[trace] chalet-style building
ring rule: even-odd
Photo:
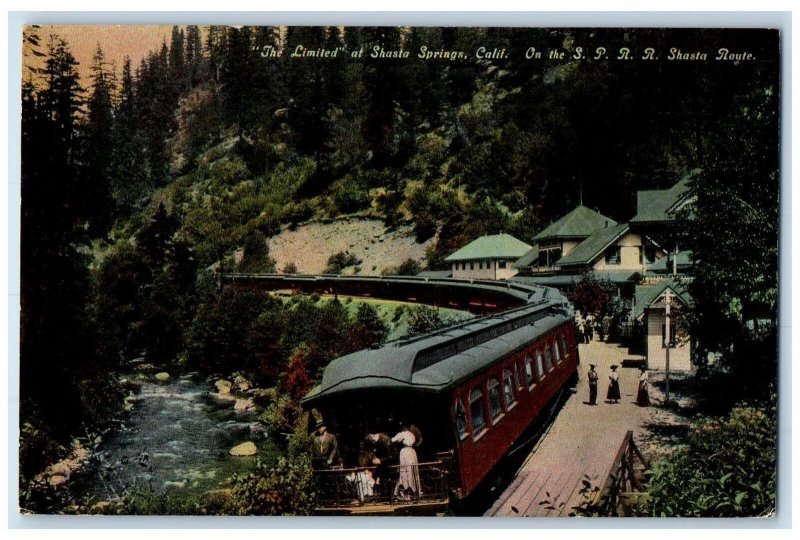
[[[597,230],[618,225],[615,221],[587,207],[580,205],[570,212],[550,225],[534,237],[535,245],[515,263],[515,267],[520,270],[522,274],[535,274],[550,273],[558,270],[557,263],[561,258],[570,254],[578,245],[589,237]]]
[[[690,300],[689,296],[683,285],[670,277],[658,283],[636,286],[635,301],[631,315],[632,319],[642,322],[645,333],[645,347],[648,369],[666,369],[666,295],[670,294],[670,371],[691,371],[691,341],[682,323],[681,313]]]
[[[514,263],[523,255],[531,249],[530,245],[523,242],[510,235],[503,233],[502,234],[485,236],[476,239],[449,256],[444,260],[451,264],[453,278],[460,279],[475,279],[506,280],[512,278],[517,272]]]

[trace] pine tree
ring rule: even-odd
[[[176,25],[172,29],[169,51],[169,57],[168,61],[169,69],[169,76],[171,80],[172,92],[175,100],[183,92],[187,91],[189,86],[189,81],[185,48],[185,32]]]
[[[195,87],[202,80],[203,72],[203,62],[204,60],[202,48],[200,30],[196,25],[189,25],[186,30],[186,64],[188,84],[190,88]]]
[[[102,48],[99,45],[93,58],[90,94],[87,104],[88,109],[85,124],[85,138],[83,152],[84,161],[80,178],[83,204],[87,206],[87,214],[92,213],[92,232],[96,235],[103,234],[109,228],[114,212],[110,183],[111,160],[113,156],[114,115],[112,97],[114,90],[113,74],[109,71]]]

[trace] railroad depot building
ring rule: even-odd
[[[466,279],[512,280],[517,282],[568,289],[588,274],[597,280],[616,284],[617,294],[630,308],[630,324],[641,325],[648,366],[654,369],[664,369],[666,354],[663,334],[665,330],[665,294],[669,291],[673,308],[677,310],[691,302],[684,285],[687,271],[692,265],[691,252],[679,250],[677,228],[682,219],[690,219],[683,210],[690,204],[689,182],[699,171],[693,170],[668,189],[638,191],[636,215],[627,223],[619,223],[593,209],[580,205],[536,234],[533,247],[507,234],[480,237],[446,258],[451,265],[453,278]],[[670,368],[674,370],[691,370],[691,340],[680,328],[677,336],[671,336]]]
[[[452,277],[458,279],[473,279],[508,280],[518,273],[514,265],[519,258],[531,249],[530,245],[508,234],[500,234],[479,237],[447,257],[445,261],[451,264]]]

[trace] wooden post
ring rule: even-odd
[[[670,311],[671,291],[667,288],[665,295],[665,341],[666,353],[665,372],[666,370],[665,379],[665,404],[669,403],[670,397],[669,380],[670,382]]]

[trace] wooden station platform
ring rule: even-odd
[[[577,390],[567,401],[551,425],[532,450],[516,474],[514,479],[485,514],[491,516],[565,517],[574,513],[574,508],[585,500],[581,492],[587,475],[592,486],[601,487],[614,464],[615,458],[628,430],[638,431],[647,416],[647,409],[635,405],[639,371],[635,366],[642,359],[613,344],[594,341],[579,346],[581,362]],[[608,404],[605,400],[611,364],[619,365],[621,399],[618,404]],[[588,405],[588,383],[586,375],[590,363],[595,364],[599,377],[597,406]]]

